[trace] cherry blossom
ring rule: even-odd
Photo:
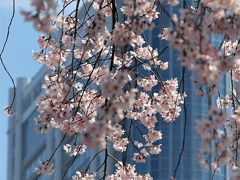
[[[53,166],[54,166],[53,163],[52,163],[48,161],[42,161],[40,166],[36,168],[35,169],[36,174],[38,175],[42,174],[47,175],[52,175],[54,171]]]
[[[238,153],[239,105],[237,84],[240,79],[239,22],[240,6],[238,0],[201,0],[195,7],[189,6],[183,2],[184,8],[179,8],[174,15],[166,8],[165,4],[178,7],[181,2],[177,0],[125,0],[121,3],[114,0],[89,0],[85,3],[79,0],[58,2],[53,0],[47,1],[32,0],[33,11],[21,11],[27,21],[32,21],[36,29],[44,34],[38,38],[39,52],[33,51],[32,56],[37,62],[45,65],[49,70],[44,79],[43,88],[46,94],[41,97],[37,104],[37,108],[40,114],[35,121],[38,131],[44,133],[53,128],[59,129],[67,136],[74,136],[78,141],[71,145],[66,143],[62,148],[71,156],[80,156],[91,148],[100,149],[105,152],[105,158],[103,166],[107,167],[108,157],[117,162],[115,172],[111,175],[105,170],[103,178],[112,179],[153,179],[149,174],[139,175],[134,165],[123,163],[109,153],[109,149],[123,153],[130,153],[129,149],[130,145],[135,151],[127,155],[136,163],[145,163],[150,156],[161,153],[162,146],[161,141],[165,136],[157,125],[160,120],[166,123],[175,123],[182,112],[186,116],[186,108],[182,111],[187,95],[184,83],[186,79],[184,75],[185,67],[191,71],[197,94],[202,97],[208,99],[209,106],[214,104],[218,107],[211,107],[206,119],[198,122],[198,130],[201,138],[200,157],[200,163],[203,168],[211,164],[212,170],[217,171],[221,165],[226,165],[235,170],[239,168],[233,153]],[[162,55],[167,48],[177,50],[176,58],[181,64],[182,77],[164,77],[162,73],[175,63],[168,63],[174,59]],[[77,172],[71,179],[94,179],[101,174],[97,169],[96,172]],[[229,77],[231,91],[228,95],[219,93],[220,79]],[[37,170],[38,174],[53,174],[53,165],[48,161],[44,161]],[[152,36],[156,36],[155,29],[159,34],[157,39],[167,46],[156,48],[146,35],[153,30]],[[211,163],[205,156],[211,152],[214,159]],[[169,25],[163,23],[162,16],[169,20]],[[214,38],[220,35],[221,42],[214,42]],[[133,136],[132,129],[136,130],[138,137]],[[208,145],[213,143],[214,147],[210,152]],[[234,171],[233,178],[238,178],[239,174]],[[6,111],[9,115],[14,114],[6,107]],[[59,12],[59,4],[63,6]],[[211,101],[216,99],[216,103]]]
[[[129,165],[129,164],[125,166],[121,166],[118,164],[115,165],[117,169],[116,168],[116,172],[112,175],[110,175],[106,178],[109,180],[126,179],[132,180],[141,179],[150,180],[153,178],[148,174],[144,175],[140,175],[135,172],[135,166],[133,166]]]
[[[69,156],[74,156],[81,155],[85,152],[87,147],[85,146],[87,145],[75,145],[71,146],[70,144],[67,144],[63,146],[63,148],[67,154],[71,155]]]
[[[97,174],[92,173],[94,174],[83,174],[78,171],[77,170],[76,175],[75,174],[72,178],[72,180],[94,180],[96,175]]]

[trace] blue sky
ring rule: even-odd
[[[40,69],[41,65],[32,60],[31,54],[32,50],[38,50],[37,42],[37,38],[40,34],[34,30],[32,24],[28,22],[24,22],[23,18],[20,14],[20,9],[30,7],[26,4],[30,2],[26,0],[16,0],[16,14],[11,31],[9,40],[7,45],[6,50],[3,55],[3,59],[10,72],[15,80],[19,77],[31,77]],[[8,121],[5,116],[3,110],[8,104],[8,89],[12,86],[10,80],[4,71],[2,67],[0,67],[0,130],[0,140],[1,144],[0,153],[0,180],[7,180],[6,174],[7,168],[7,134],[6,136],[7,129],[7,125]],[[2,48],[3,43],[7,30],[8,23],[10,19],[11,15],[11,0],[6,1],[0,0],[0,47]]]

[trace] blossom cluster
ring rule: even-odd
[[[53,163],[52,163],[48,161],[42,161],[40,166],[35,168],[35,171],[37,175],[42,175],[40,174],[48,175],[52,175],[53,171],[54,173],[53,165],[54,167]]]
[[[117,164],[116,165],[116,171],[113,175],[109,175],[107,178],[107,180],[113,180],[124,179],[135,180],[139,179],[150,180],[153,178],[148,174],[144,175],[140,175],[135,172],[135,166],[133,166],[129,164],[128,164],[125,166]]]
[[[72,15],[64,15],[68,5],[72,2],[63,1],[64,10],[53,20],[48,20],[48,27],[38,25],[46,21],[40,17],[52,18],[54,6],[48,3],[42,2],[42,6],[34,4],[36,11],[46,15],[36,17],[30,12],[24,14],[27,19],[33,21],[38,30],[46,33],[38,39],[40,52],[33,52],[33,57],[37,62],[45,65],[50,69],[50,73],[46,75],[43,87],[47,94],[41,98],[37,105],[40,114],[36,121],[37,129],[41,132],[46,132],[52,128],[58,128],[67,136],[75,135],[79,140],[72,144],[64,144],[64,150],[71,156],[81,155],[89,148],[99,148],[108,149],[111,143],[113,149],[120,152],[128,151],[128,146],[132,146],[139,151],[132,154],[132,159],[136,162],[144,162],[152,154],[157,154],[161,152],[161,146],[159,142],[162,138],[162,132],[156,128],[157,114],[161,115],[166,122],[172,122],[180,115],[184,94],[179,93],[177,78],[163,81],[161,75],[153,73],[155,69],[167,70],[168,62],[161,61],[159,52],[148,44],[142,35],[144,31],[149,30],[154,27],[153,21],[158,18],[157,1],[151,0],[125,1],[119,10],[115,1],[98,0],[100,1],[89,1],[88,7],[91,11],[81,8],[81,2],[77,1]],[[135,174],[135,166],[127,165],[126,167],[117,165],[115,174],[109,175],[109,179],[125,178],[130,179],[150,179],[149,175],[143,176]],[[139,142],[130,134],[130,129],[134,127],[138,128],[144,142]],[[83,174],[79,172],[72,179],[93,179],[96,174]],[[88,17],[79,17],[80,9],[86,13]],[[132,50],[124,52],[120,49],[127,45]],[[117,16],[121,14],[126,16],[125,20],[119,21]],[[130,128],[126,130],[122,125],[130,121]],[[45,13],[42,8],[48,9]]]
[[[220,59],[220,55],[217,50],[210,42],[210,40],[206,27],[199,28],[197,18],[199,15],[201,18],[201,24],[207,23],[205,18],[200,16],[199,12],[194,9],[181,9],[181,15],[178,19],[175,15],[173,19],[175,25],[173,30],[167,29],[159,37],[166,37],[169,42],[179,51],[181,52],[181,55],[177,58],[182,61],[184,66],[186,66],[191,70],[197,73],[198,78],[200,84],[206,84],[210,86],[216,86],[222,74],[221,67]]]
[[[31,4],[34,8],[35,10],[34,12],[28,11],[22,11],[23,16],[24,16],[26,21],[33,21],[34,25],[36,29],[43,32],[48,33],[52,32],[54,30],[53,23],[53,22],[55,18],[54,14],[56,7],[56,1],[54,0],[45,0],[41,1],[37,0],[33,0]]]

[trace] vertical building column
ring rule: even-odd
[[[23,145],[22,136],[22,112],[24,107],[22,107],[22,100],[23,96],[22,95],[24,88],[25,87],[27,83],[27,79],[25,78],[19,78],[17,81],[17,87],[15,103],[16,107],[15,123],[15,150],[14,148],[15,162],[14,173],[15,177],[14,180],[21,180],[22,178],[22,149]]]
[[[7,150],[8,154],[7,161],[7,179],[9,180],[13,180],[14,178],[14,170],[13,172],[14,166],[14,159],[15,161],[14,154],[15,156],[14,151],[15,147],[14,142],[14,136],[15,132],[14,127],[15,118],[13,117],[11,118],[9,118],[8,125],[7,135],[8,137],[8,145]],[[12,99],[13,92],[13,88],[10,88],[9,91],[9,104]],[[15,105],[13,110],[15,111]]]

